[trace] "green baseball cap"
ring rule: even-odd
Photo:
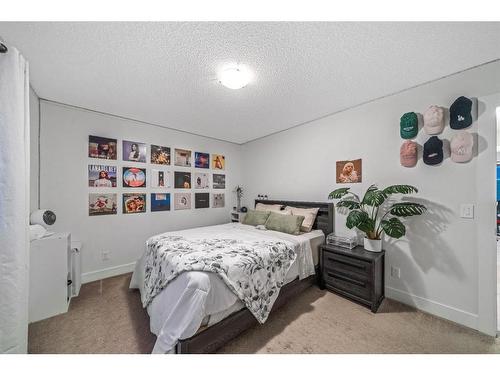
[[[403,115],[400,120],[400,134],[403,139],[409,139],[413,138],[417,135],[418,131],[418,118],[416,112],[408,112]]]

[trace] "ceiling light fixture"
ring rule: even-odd
[[[252,79],[252,75],[249,69],[244,66],[238,65],[239,66],[226,68],[221,70],[218,76],[220,83],[224,86],[228,88],[233,90],[240,89],[246,86]]]

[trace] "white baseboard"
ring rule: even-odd
[[[474,329],[478,330],[478,315],[449,306],[435,301],[411,294],[405,291],[385,286],[385,296],[411,306],[418,308],[418,309],[451,321],[468,327]]]
[[[131,272],[133,272],[135,267],[136,262],[131,263],[107,268],[101,270],[84,273],[82,275],[82,284],[83,284],[103,279]]]

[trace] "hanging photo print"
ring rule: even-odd
[[[151,187],[154,188],[167,188],[171,187],[171,176],[170,171],[158,170],[152,169],[150,179],[151,177]]]
[[[170,211],[170,193],[151,193],[151,210],[152,212],[161,211]]]
[[[195,152],[195,167],[198,168],[202,168],[209,169],[209,160],[210,162],[209,154],[207,153]]]
[[[89,193],[89,216],[110,215],[117,214],[117,194],[103,194]]]
[[[170,165],[170,148],[168,147],[153,145],[151,145],[151,163],[154,164],[166,165]]]
[[[225,204],[225,197],[224,193],[215,193],[217,194],[213,194],[213,200],[212,207],[215,208],[223,208]]]
[[[208,189],[209,187],[209,174],[205,173],[195,173],[194,176],[194,188],[197,189]]]
[[[174,174],[174,188],[186,189],[190,189],[191,187],[191,173],[189,172],[185,172],[175,171]]]
[[[113,139],[95,136],[89,135],[89,145],[88,156],[92,158],[115,160],[117,159],[117,140]]]
[[[175,193],[174,196],[174,206],[175,210],[182,210],[191,209],[191,193]]]
[[[123,187],[135,188],[146,187],[146,168],[127,167],[123,167]]]
[[[223,170],[225,169],[225,156],[223,155],[213,154],[212,157],[212,169]]]
[[[122,143],[122,150],[123,160],[126,161],[142,162],[146,163],[146,144],[137,142],[127,141],[124,140]]]
[[[124,193],[122,197],[122,205],[124,214],[137,213],[141,213],[146,212],[146,194],[142,194]]]
[[[209,202],[210,194],[208,193],[195,193],[195,209],[204,208],[209,208]]]
[[[223,174],[213,174],[213,188],[216,189],[225,189],[225,175]]]
[[[88,165],[88,187],[116,187],[116,174],[117,168],[116,166],[94,165]]]
[[[187,167],[191,167],[191,160],[192,154],[191,156],[191,151],[182,149],[175,149],[175,166]]]
[[[362,182],[362,159],[355,159],[357,160],[339,161],[336,162],[336,183],[358,183]]]

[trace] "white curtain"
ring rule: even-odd
[[[27,353],[28,303],[29,235],[28,229],[29,221],[29,84],[28,63],[16,49],[8,45],[8,51],[0,54],[0,353]]]

